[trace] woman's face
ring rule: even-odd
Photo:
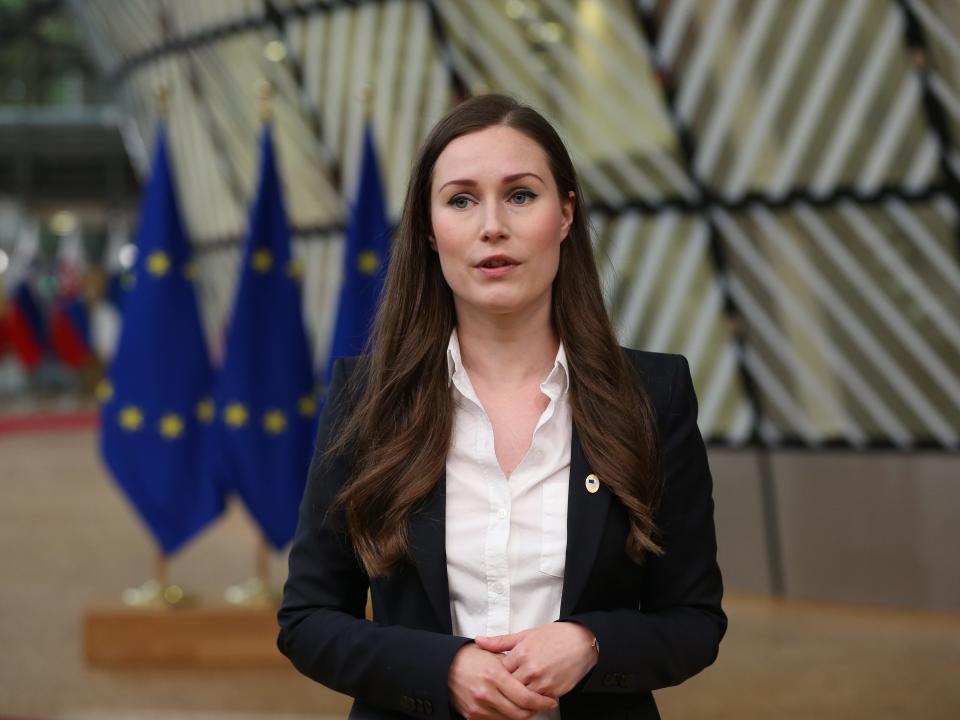
[[[534,313],[550,303],[551,286],[558,270],[560,247],[568,232],[573,216],[574,192],[562,202],[545,152],[539,144],[514,128],[494,126],[456,138],[445,147],[435,163],[431,188],[431,217],[433,233],[430,243],[438,254],[444,278],[453,292],[458,315],[468,312],[491,314]]]

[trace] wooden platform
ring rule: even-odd
[[[102,667],[180,667],[238,667],[287,666],[290,662],[278,652],[276,644],[278,630],[275,608],[246,609],[229,606],[204,608],[140,609],[119,606],[89,611],[83,619],[83,649],[87,664]]]

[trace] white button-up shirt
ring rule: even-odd
[[[529,450],[507,480],[496,459],[493,428],[462,363],[456,329],[449,340],[447,359],[455,406],[452,441],[446,462],[446,555],[453,634],[469,637],[498,635],[520,631],[555,621],[559,615],[565,563],[567,510],[572,423],[569,401],[569,373],[564,348],[560,345],[553,368],[539,388],[550,400],[537,423]],[[535,716],[547,718],[560,717],[557,711]]]

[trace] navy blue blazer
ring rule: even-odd
[[[660,718],[651,691],[680,683],[714,662],[728,621],[721,607],[722,583],[717,563],[711,479],[704,444],[696,423],[697,405],[687,361],[681,356],[625,350],[652,400],[660,433],[664,490],[655,518],[665,554],[636,564],[625,553],[628,513],[603,483],[594,495],[586,491],[584,480],[592,471],[573,429],[568,509],[566,562],[559,619],[583,624],[597,636],[600,649],[598,663],[575,689],[560,699],[561,717],[567,719]],[[369,579],[356,557],[341,520],[326,512],[337,492],[351,475],[348,457],[322,458],[332,430],[353,404],[346,383],[359,364],[354,358],[336,362],[289,559],[289,573],[279,614],[279,648],[306,676],[356,699],[349,718],[456,717],[448,698],[448,669],[457,650],[471,639],[452,635],[445,548],[445,484],[442,479],[408,526],[414,559],[385,578]],[[372,599],[374,622],[364,619],[368,588]]]

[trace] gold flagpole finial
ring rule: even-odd
[[[273,99],[274,91],[272,83],[268,80],[264,79],[258,82],[257,90],[259,99],[259,117],[261,122],[265,124],[272,122],[273,118]]]
[[[159,114],[162,118],[166,119],[169,113],[170,105],[170,96],[171,90],[169,81],[165,79],[161,79],[156,81],[153,88]]]

